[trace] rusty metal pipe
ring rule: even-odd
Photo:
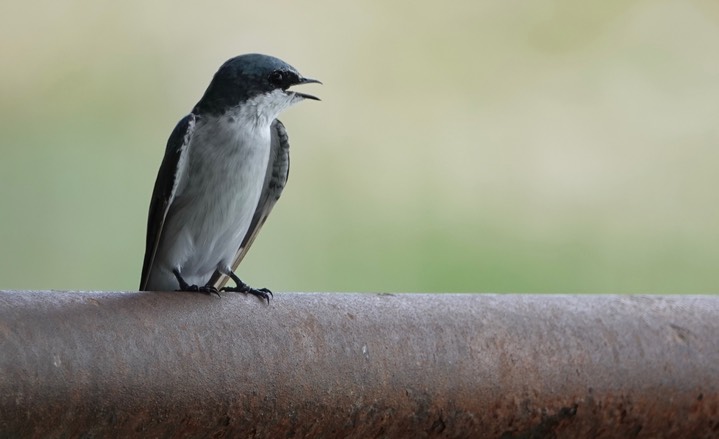
[[[587,438],[591,437],[694,438],[719,436],[719,296],[608,296],[405,294],[278,294],[269,306],[251,297],[228,293],[219,298],[189,293],[101,293],[0,291],[0,437],[58,438],[83,437],[294,437],[361,438],[386,437]]]

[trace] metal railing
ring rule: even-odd
[[[380,437],[581,438],[604,437],[688,438],[719,437],[719,296],[682,296],[278,293],[269,306],[255,298],[226,292],[220,298],[190,293],[101,293],[0,291],[0,437],[58,438],[85,437],[252,437],[365,438]]]

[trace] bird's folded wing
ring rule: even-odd
[[[145,254],[139,290],[144,291],[147,286],[156,253],[160,240],[168,210],[173,200],[183,171],[187,155],[187,149],[191,139],[197,117],[193,114],[189,114],[180,120],[168,139],[164,157],[157,176],[149,208]]]

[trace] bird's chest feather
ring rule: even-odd
[[[222,237],[230,239],[230,235],[244,234],[258,202],[268,164],[270,145],[269,127],[245,126],[236,122],[236,118],[222,117],[207,122],[197,127],[188,149],[188,159],[176,200],[181,208],[194,204],[188,217],[195,235],[196,243],[202,245],[201,241],[213,241]]]

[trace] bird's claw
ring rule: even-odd
[[[196,285],[187,285],[187,286],[177,291],[199,292],[207,295],[211,295],[213,294],[220,298],[219,292],[217,288],[211,285],[198,286]]]
[[[270,299],[273,295],[272,291],[266,288],[255,289],[245,284],[246,285],[242,285],[234,287],[224,287],[219,290],[225,292],[238,292],[247,294],[251,294],[261,299],[266,300],[269,305]]]

